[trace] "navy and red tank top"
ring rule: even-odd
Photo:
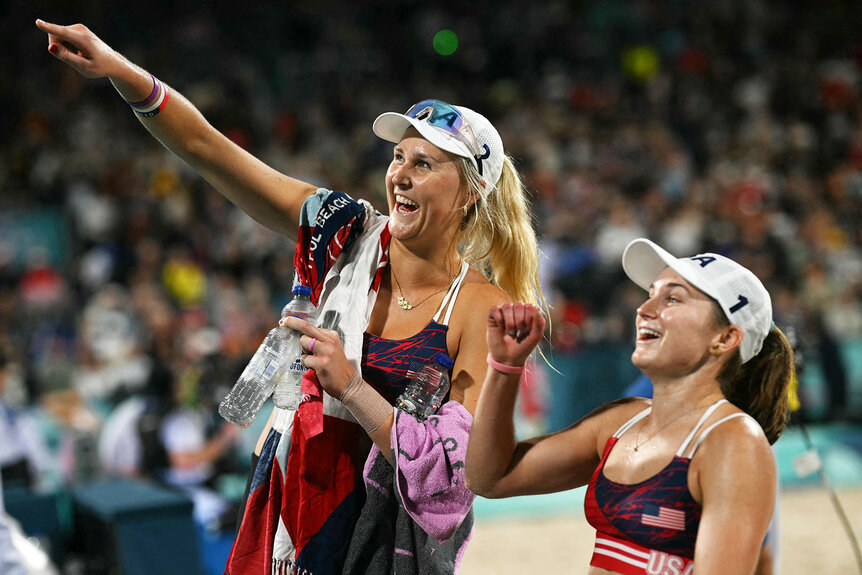
[[[692,440],[708,418],[726,399],[721,399],[707,409],[682,444],[669,464],[654,476],[635,484],[623,484],[608,480],[603,470],[611,450],[622,435],[651,412],[651,408],[642,411],[623,425],[608,439],[600,462],[589,483],[585,499],[585,512],[587,520],[597,531],[591,565],[626,575],[659,575],[670,574],[685,575],[694,572],[694,550],[701,513],[701,507],[688,490],[688,472],[691,460],[698,446],[716,426],[730,419],[747,415],[743,413],[735,413],[725,417],[707,427],[692,446]]]
[[[363,378],[392,404],[407,386],[414,372],[430,361],[439,353],[448,353],[446,338],[450,316],[461,285],[469,267],[465,261],[460,272],[453,282],[433,319],[416,335],[400,340],[387,339],[365,332],[363,341],[362,360],[361,366]]]

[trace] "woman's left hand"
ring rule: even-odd
[[[279,325],[301,332],[300,343],[304,354],[301,359],[302,363],[308,368],[314,370],[321,385],[328,394],[337,399],[341,397],[344,389],[355,371],[347,359],[337,332],[330,330],[319,328],[309,322],[296,317],[289,317],[279,321]]]
[[[492,307],[488,314],[486,330],[486,337],[489,353],[495,361],[514,366],[520,366],[524,364],[528,356],[538,344],[543,336],[546,323],[541,310],[535,305],[517,302]]]

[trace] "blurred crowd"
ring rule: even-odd
[[[215,409],[287,302],[293,279],[293,244],[250,220],[150,137],[106,80],[86,80],[51,58],[33,19],[85,23],[115,48],[188,96],[219,130],[274,167],[298,178],[367,199],[385,212],[383,177],[392,147],[374,136],[369,126],[379,112],[406,109],[421,98],[436,97],[481,110],[497,126],[529,189],[541,242],[543,283],[553,311],[552,353],[575,354],[594,345],[631,342],[635,309],[644,295],[623,276],[619,259],[628,240],[646,235],[678,255],[717,250],[745,264],[763,280],[773,297],[776,323],[793,338],[807,369],[818,373],[819,388],[801,398],[823,406],[817,418],[852,418],[848,393],[859,374],[862,349],[862,46],[851,30],[862,10],[856,2],[716,1],[706,10],[697,3],[608,0],[573,2],[431,3],[378,0],[351,5],[323,0],[273,5],[215,2],[209,9],[189,1],[72,10],[51,5],[41,14],[18,2],[0,24],[10,55],[0,63],[3,77],[0,156],[0,373],[4,416],[40,429],[42,444],[20,450],[1,449],[3,472],[28,460],[24,481],[55,485],[106,475],[151,476],[176,485],[209,485],[222,471],[241,471],[250,449],[218,419]],[[459,49],[449,57],[434,53],[433,34],[446,27],[458,33]],[[146,425],[154,416],[163,454],[147,453]]]

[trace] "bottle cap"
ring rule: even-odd
[[[292,290],[294,295],[304,294],[305,295],[311,295],[312,290],[309,286],[299,285],[295,285]]]
[[[440,352],[434,357],[434,361],[436,362],[448,370],[452,369],[454,365],[454,360],[445,353]]]

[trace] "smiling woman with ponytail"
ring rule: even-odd
[[[752,575],[773,512],[778,478],[770,446],[785,428],[789,385],[794,379],[793,351],[786,337],[772,323],[771,298],[761,282],[747,269],[720,254],[707,253],[679,259],[647,239],[631,241],[622,258],[626,275],[650,294],[636,312],[637,336],[631,361],[653,382],[653,399],[633,398],[604,405],[564,431],[518,442],[512,416],[517,396],[521,367],[543,335],[545,321],[537,307],[525,303],[506,304],[492,309],[486,322],[490,365],[473,420],[465,474],[470,488],[484,497],[505,497],[560,491],[586,485],[585,515],[598,532],[588,574],[650,575],[654,573]]]
[[[465,486],[463,463],[470,426],[487,368],[488,349],[484,334],[487,309],[513,300],[542,301],[538,280],[537,248],[523,188],[495,127],[485,116],[469,108],[431,99],[420,101],[403,113],[385,111],[372,122],[373,133],[392,144],[390,161],[383,182],[389,210],[386,215],[340,191],[319,188],[273,169],[223,135],[174,87],[132,63],[81,24],[62,26],[40,21],[35,25],[47,34],[49,53],[87,78],[107,78],[145,129],[210,183],[212,187],[261,224],[296,240],[295,267],[297,282],[311,288],[321,326],[291,316],[282,324],[302,334],[303,400],[295,411],[275,408],[258,443],[243,518],[226,569],[226,574],[320,573],[454,573],[472,533],[472,494]],[[392,406],[417,368],[444,353],[453,360],[448,401],[423,423]]]

